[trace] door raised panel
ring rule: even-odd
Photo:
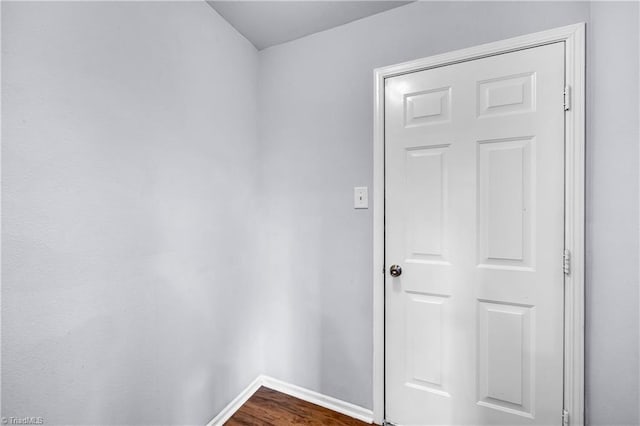
[[[533,408],[532,401],[533,374],[531,358],[534,343],[532,331],[534,308],[530,306],[516,305],[486,301],[478,301],[478,324],[479,328],[478,341],[478,403],[487,407],[502,410],[506,410],[528,417],[532,415]]]
[[[447,87],[413,93],[404,95],[405,121],[405,126],[409,127],[439,123],[450,121],[451,117],[451,87]]]
[[[418,149],[410,149],[406,151],[406,186],[405,190],[406,204],[405,238],[408,251],[406,259],[412,261],[427,262],[444,260],[444,237],[446,217],[446,156],[448,145],[441,145]]]
[[[521,138],[481,141],[478,145],[478,222],[479,262],[481,266],[514,267],[532,268],[533,242],[532,221],[533,215],[532,184],[534,138]]]
[[[489,80],[481,81],[477,83],[477,110],[478,117],[483,117],[519,113],[523,113],[535,111],[535,73],[527,73],[525,74],[502,77]]]
[[[446,342],[446,304],[449,297],[406,292],[406,348],[405,353],[407,357],[406,364],[406,384],[420,390],[437,393],[443,396],[449,396],[444,385],[443,369]]]

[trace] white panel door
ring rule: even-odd
[[[563,399],[563,285],[562,255],[564,246],[564,43],[557,43],[389,78],[385,82],[385,396],[385,418],[392,423],[407,425],[560,425]],[[390,270],[394,264],[401,268],[400,276],[391,277]]]

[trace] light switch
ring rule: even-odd
[[[354,187],[354,209],[368,209],[368,187]]]

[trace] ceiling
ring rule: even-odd
[[[243,35],[259,50],[332,28],[355,20],[407,4],[412,1],[383,1],[379,0],[361,1],[309,1],[207,1],[207,3],[232,25],[239,32]]]

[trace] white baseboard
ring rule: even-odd
[[[223,425],[226,421],[230,419],[235,412],[262,386],[262,376],[259,376],[253,381],[219,413],[206,425],[209,426],[218,426]]]
[[[362,421],[368,423],[373,423],[373,415],[372,411],[344,401],[328,396],[288,383],[266,376],[262,376],[263,382],[263,386],[289,395],[297,398],[320,406]]]
[[[212,420],[206,426],[221,426],[262,386],[287,394],[294,397],[320,406],[362,421],[368,423],[373,423],[373,414],[372,410],[366,409],[350,403],[328,396],[288,383],[264,375],[260,375]]]

